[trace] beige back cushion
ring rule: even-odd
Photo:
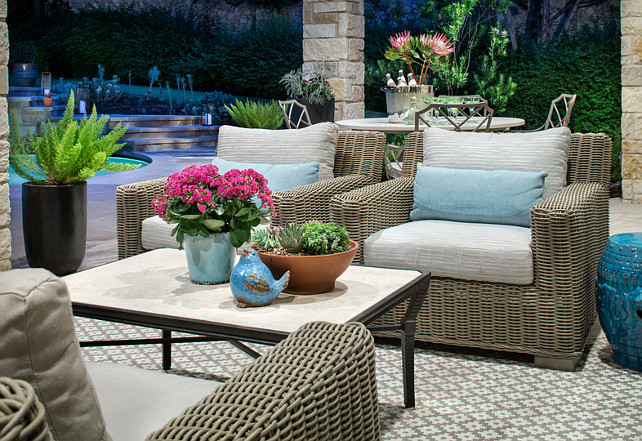
[[[433,127],[424,130],[424,164],[431,166],[465,169],[486,170],[507,170],[536,172],[547,171],[543,196],[544,200],[566,186],[567,156],[571,133],[568,128],[557,128],[529,133],[455,132]]]
[[[337,138],[337,127],[334,123],[324,122],[301,129],[291,130],[273,130],[244,128],[224,125],[219,128],[217,151],[217,156],[225,160],[254,163],[283,164],[289,164],[309,162],[319,162],[319,181],[334,178],[334,160]]]
[[[0,375],[25,380],[33,386],[39,398],[45,406],[48,422],[55,439],[59,441],[110,441],[92,383],[89,379],[76,336],[69,297],[66,286],[63,281],[44,269],[18,269],[0,273]]]

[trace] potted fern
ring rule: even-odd
[[[224,105],[231,118],[235,121],[238,126],[248,128],[257,128],[275,130],[280,128],[284,122],[283,115],[280,106],[274,100],[267,103],[263,103],[251,101],[242,102],[236,99],[235,104]]]
[[[295,294],[316,294],[330,291],[334,288],[336,279],[345,271],[352,262],[358,250],[358,243],[349,239],[347,229],[334,223],[326,223],[314,221],[300,225],[292,223],[283,227],[269,227],[262,230],[258,230],[253,234],[254,248],[262,261],[270,270],[275,278],[279,278],[289,270],[290,274],[288,285],[284,292]]]
[[[324,74],[306,71],[298,69],[285,74],[279,82],[284,84],[289,97],[296,100],[307,108],[310,118],[312,124],[329,121],[334,123],[335,100],[333,91],[331,86]],[[297,115],[292,118],[296,119]]]
[[[82,262],[85,253],[87,222],[87,181],[99,170],[126,171],[138,167],[108,162],[110,155],[125,145],[116,143],[128,129],[117,126],[103,135],[109,118],[104,115],[98,120],[95,105],[90,118],[83,118],[80,122],[73,119],[74,96],[72,91],[62,120],[55,124],[49,122],[40,126],[39,134],[28,130],[25,137],[21,136],[16,112],[11,113],[10,155],[9,159],[12,169],[20,176],[29,181],[22,184],[22,215],[25,252],[30,267],[43,267],[58,275],[65,275],[76,271]]]

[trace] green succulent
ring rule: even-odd
[[[265,250],[279,248],[280,245],[276,235],[273,234],[267,229],[256,230],[252,235],[252,240],[255,244],[257,248]]]
[[[280,229],[277,234],[278,240],[280,244],[287,252],[292,253],[298,253],[300,252],[305,239],[303,235],[303,230],[301,226],[294,223],[291,223],[286,226],[281,228]]]
[[[322,255],[338,253],[348,250],[350,246],[349,241],[349,235],[346,228],[335,223],[324,223],[315,221],[307,223],[302,226],[302,233],[305,239],[302,248],[305,253],[311,255]]]

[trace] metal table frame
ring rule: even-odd
[[[75,316],[102,320],[162,330],[162,337],[156,339],[105,340],[81,342],[81,347],[151,344],[162,344],[163,369],[167,370],[171,368],[171,344],[182,342],[216,341],[225,340],[255,358],[262,355],[242,343],[247,342],[273,345],[286,338],[288,333],[284,332],[218,323],[181,317],[149,313],[133,310],[114,308],[84,303],[72,302],[72,308]],[[400,331],[401,335],[402,364],[404,391],[404,404],[406,408],[415,407],[414,359],[416,320],[426,296],[430,280],[430,273],[423,273],[376,304],[347,321],[361,323],[368,325],[396,306],[407,300],[407,309],[399,324],[387,326],[367,326],[372,331]],[[178,332],[197,335],[197,337],[172,337],[172,332]]]

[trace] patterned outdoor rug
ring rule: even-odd
[[[613,361],[611,349],[601,331],[587,349],[588,355],[576,372],[564,372],[536,368],[529,357],[512,354],[496,353],[432,346],[418,349],[416,355],[416,409],[404,409],[401,376],[401,355],[399,347],[377,344],[377,372],[383,440],[593,440],[642,440],[642,373],[620,366]],[[253,360],[249,356],[223,341],[172,345],[173,373],[224,381]],[[161,369],[160,346],[156,345],[83,348],[87,360],[119,362],[157,371]],[[158,337],[159,331],[86,319],[75,319],[80,340]],[[255,349],[263,353],[265,346],[251,345]]]

